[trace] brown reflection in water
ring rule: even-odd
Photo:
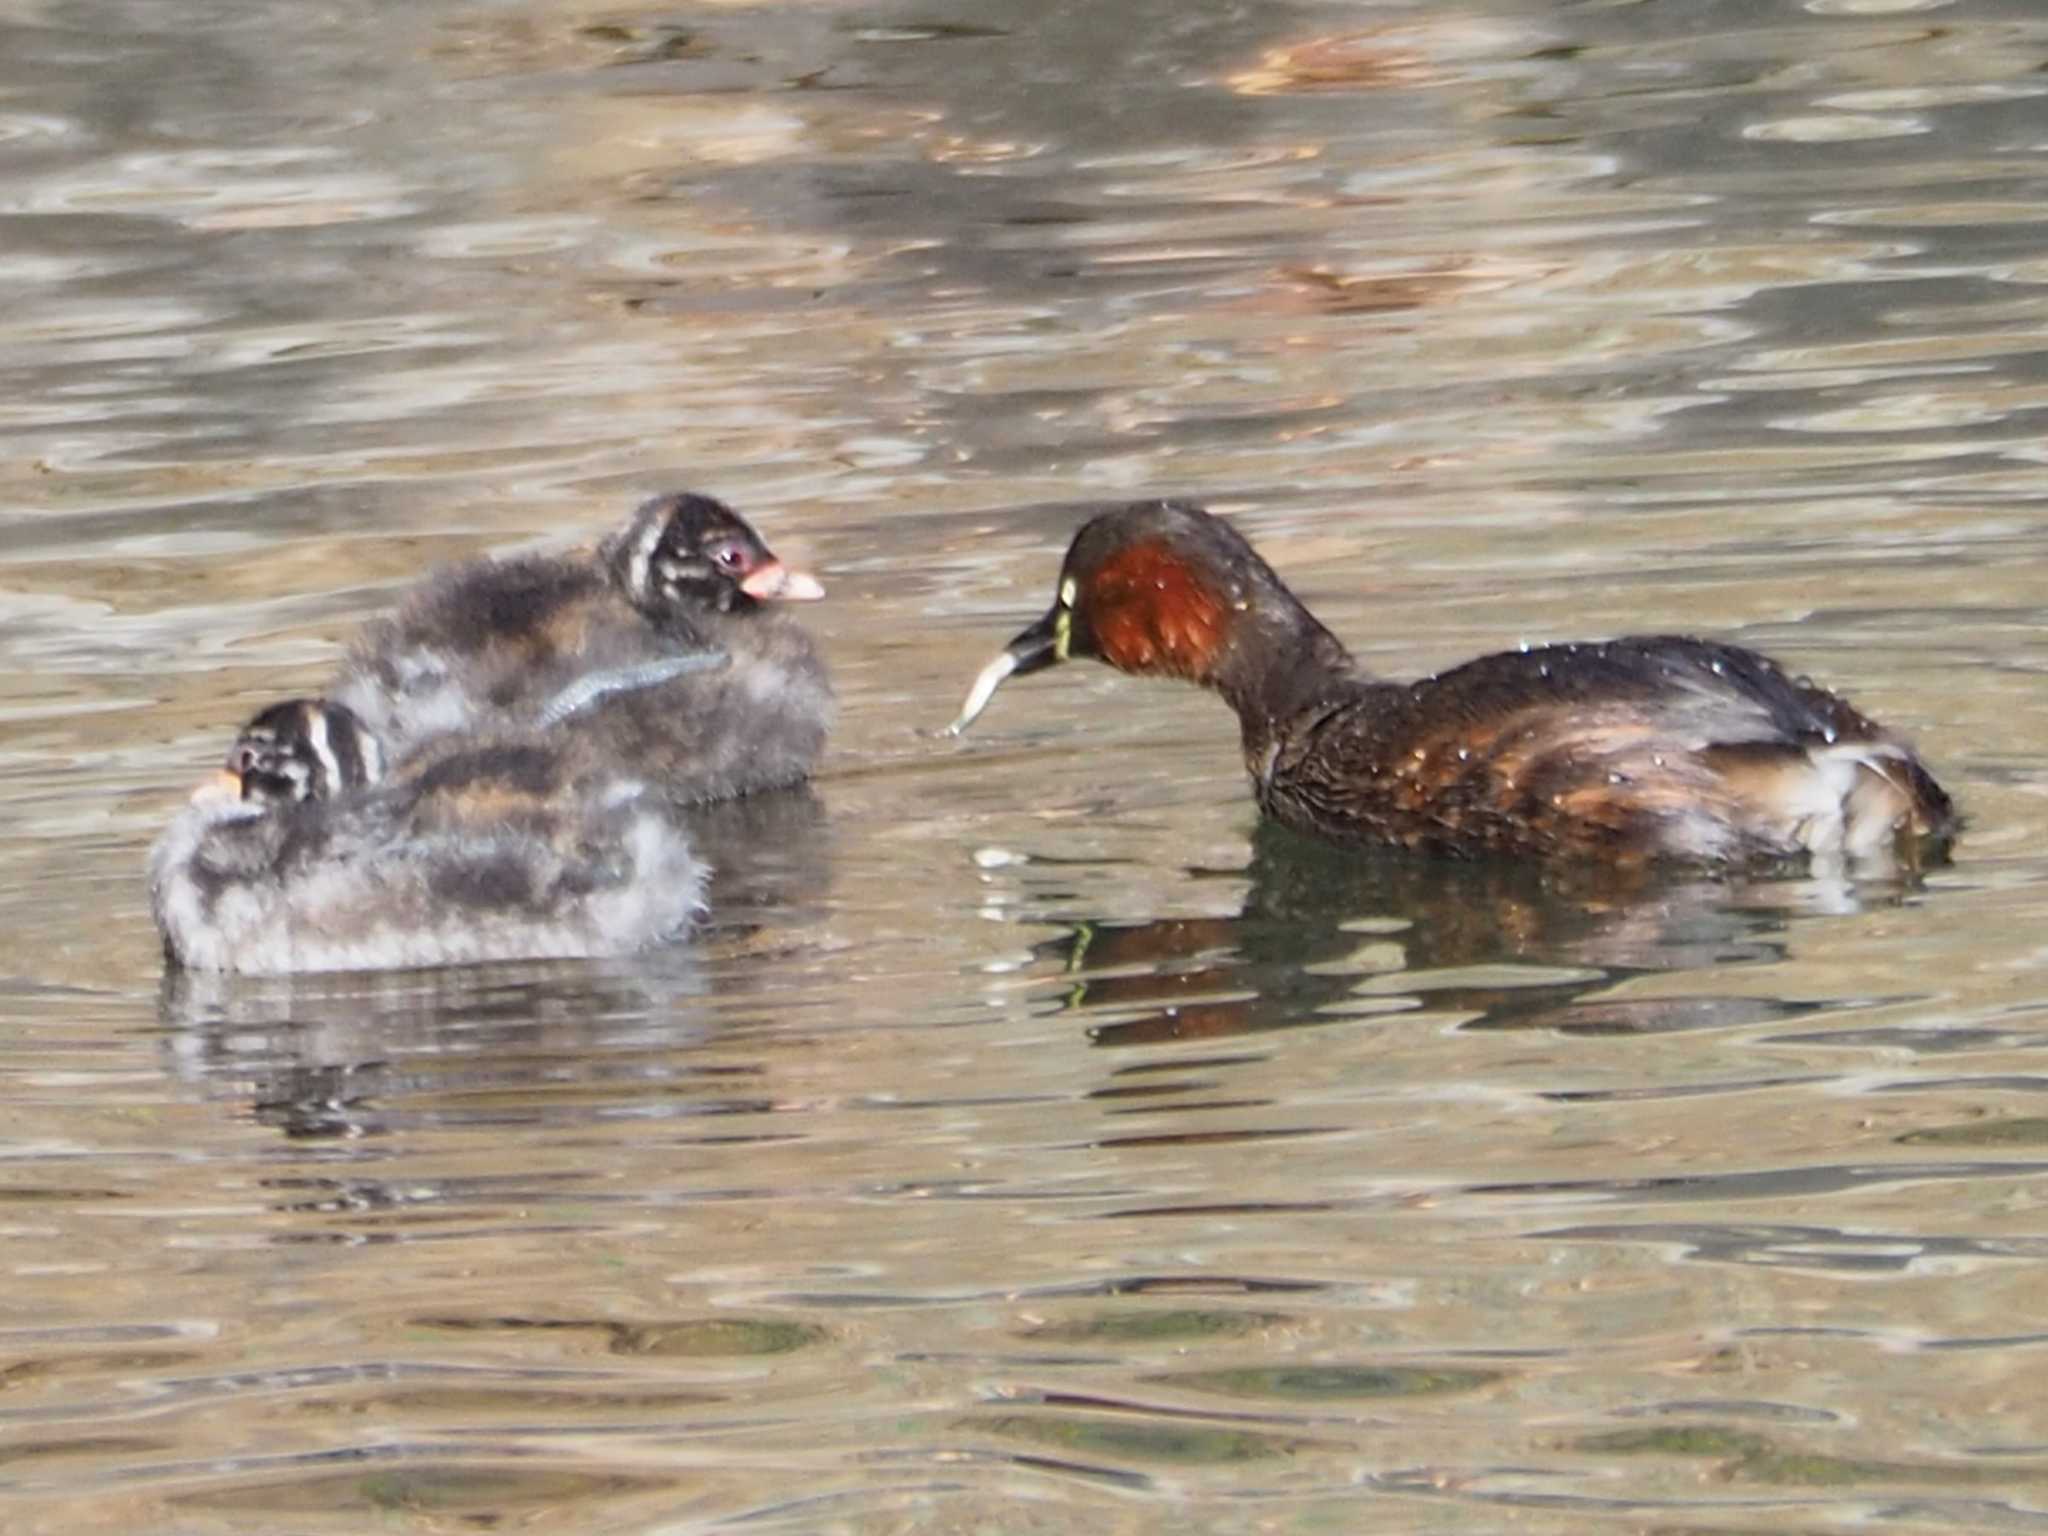
[[[1237,917],[1084,924],[1036,951],[1075,975],[1062,1007],[1089,1014],[1140,1012],[1090,1027],[1090,1039],[1105,1048],[1234,1036],[1416,1009],[1472,1015],[1459,1026],[1469,1030],[1545,1029],[1574,1034],[1646,1034],[1790,1018],[1813,1011],[1814,1003],[1741,996],[1626,999],[1594,996],[1623,977],[1780,959],[1784,922],[1803,907],[1843,912],[1903,899],[1909,888],[1888,884],[1862,886],[1787,878],[1707,879],[1679,874],[1495,861],[1464,862],[1340,851],[1262,824],[1254,840],[1249,892]],[[1191,1076],[1171,1082],[1116,1083],[1100,1097],[1145,1099],[1208,1085]]]
[[[1448,8],[1439,16],[1417,15],[1392,22],[1351,31],[1311,35],[1265,50],[1256,65],[1231,74],[1224,83],[1240,96],[1305,95],[1402,90],[1478,83],[1477,68],[1491,64],[1497,71],[1502,60],[1544,57],[1543,39],[1525,20],[1462,15]]]
[[[1277,268],[1273,275],[1275,288],[1248,302],[1247,307],[1259,312],[1282,315],[1296,312],[1332,315],[1378,315],[1418,309],[1454,300],[1464,293],[1499,289],[1527,276],[1498,262],[1481,267],[1474,257],[1429,257],[1407,269],[1390,271],[1346,271],[1323,264]]]

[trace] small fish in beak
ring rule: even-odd
[[[1064,660],[1064,642],[1070,618],[1063,604],[1017,636],[985,666],[976,677],[957,717],[946,729],[945,735],[959,736],[983,712],[998,687],[1010,676],[1030,674]]]

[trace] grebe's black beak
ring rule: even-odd
[[[1039,671],[1066,659],[1067,641],[1071,623],[1071,611],[1063,602],[1011,640],[977,675],[957,718],[946,729],[946,734],[959,735],[982,713],[999,685],[1009,677]]]

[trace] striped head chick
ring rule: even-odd
[[[330,800],[377,784],[384,776],[383,756],[374,735],[348,707],[320,699],[294,698],[264,708],[240,730],[221,770],[193,794],[194,804],[238,804],[251,809],[266,809],[313,800]]]
[[[785,566],[744,518],[716,498],[693,493],[673,493],[643,503],[625,525],[601,544],[599,554],[615,585],[637,609],[657,620],[678,615],[744,612],[765,601],[812,601],[825,595],[823,585],[811,574]]]

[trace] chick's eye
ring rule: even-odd
[[[714,547],[709,553],[714,564],[722,571],[732,573],[743,572],[747,566],[747,557],[742,547],[734,543],[725,543]]]

